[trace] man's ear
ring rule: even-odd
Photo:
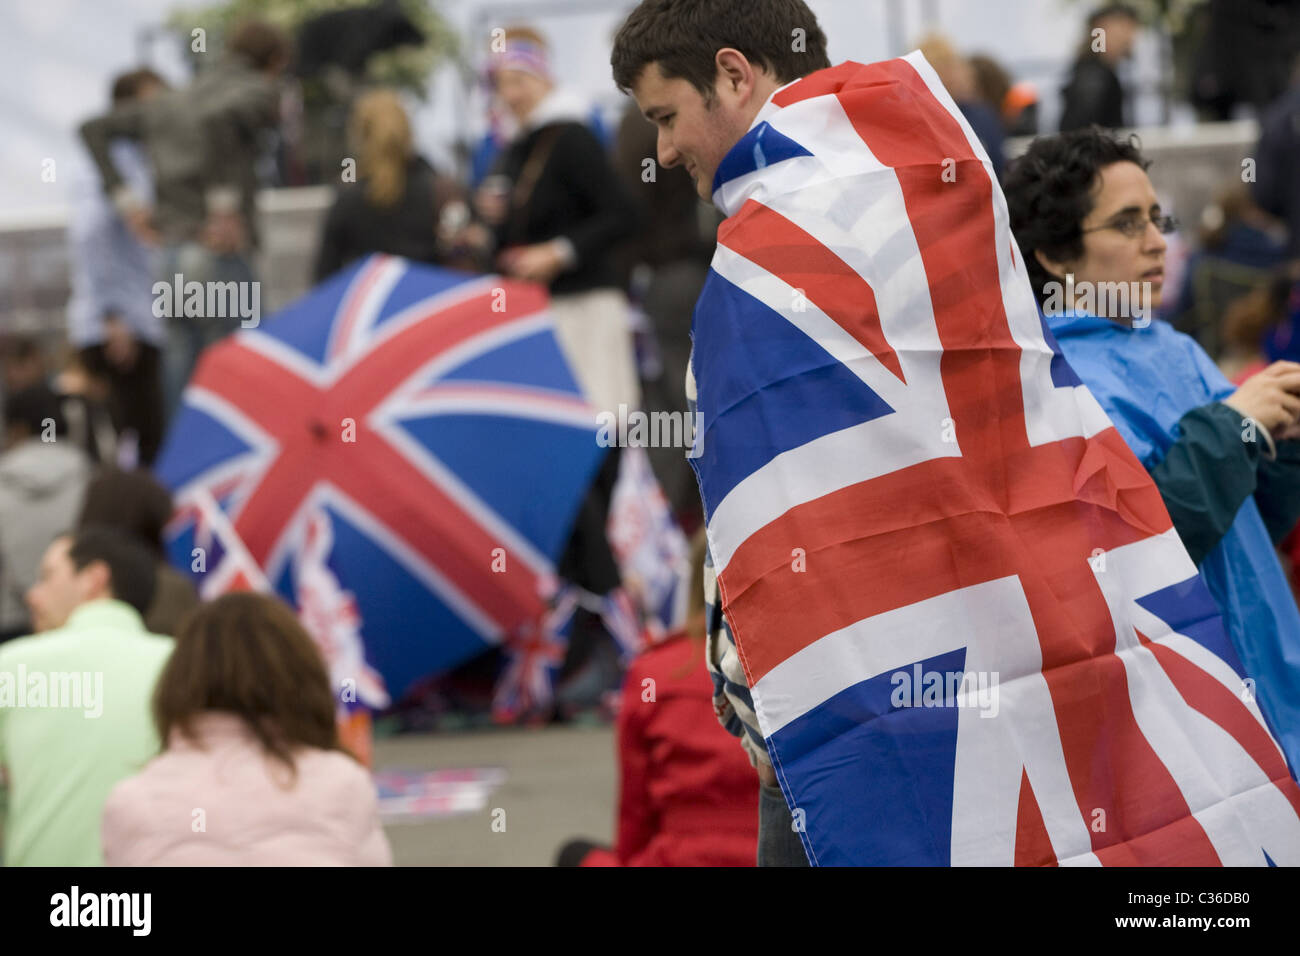
[[[1053,259],[1039,249],[1035,249],[1033,254],[1040,265],[1050,274],[1063,282],[1067,274],[1074,272],[1073,264]]]
[[[113,596],[111,584],[111,572],[107,563],[101,560],[89,562],[79,573],[83,577],[86,600]]]
[[[717,51],[715,58],[715,64],[725,91],[735,94],[747,93],[756,83],[755,68],[741,52],[732,48],[724,48]]]

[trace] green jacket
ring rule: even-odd
[[[1252,495],[1271,538],[1276,545],[1295,527],[1300,517],[1300,441],[1277,442],[1277,459],[1271,462],[1261,456],[1262,441],[1242,441],[1242,415],[1228,406],[1217,402],[1196,408],[1182,416],[1178,424],[1179,436],[1161,462],[1150,469],[1178,533],[1194,562],[1199,566],[1230,529],[1243,503]]]
[[[119,781],[138,772],[160,749],[149,711],[154,685],[173,647],[172,639],[146,632],[140,615],[123,601],[97,600],[77,607],[62,628],[0,644],[0,762],[8,781],[8,803],[3,850],[5,865],[85,866],[101,864],[100,820],[107,795]]]

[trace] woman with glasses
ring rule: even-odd
[[[1300,764],[1300,616],[1274,549],[1300,516],[1300,364],[1280,360],[1239,388],[1232,386],[1196,341],[1151,316],[1160,305],[1164,275],[1165,237],[1177,224],[1163,214],[1135,140],[1119,140],[1094,127],[1036,141],[1008,171],[1004,186],[1014,235],[1044,318],[1067,362],[1052,361],[1052,380],[1057,387],[1086,385],[1159,487],[1174,526],[1216,600],[1243,666],[1243,693],[1256,699],[1283,747],[1294,775]],[[1197,636],[1198,609],[1189,607],[1179,632]]]

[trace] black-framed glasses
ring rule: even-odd
[[[1154,224],[1159,232],[1163,234],[1170,234],[1178,229],[1179,224],[1175,216],[1161,215],[1156,217],[1134,216],[1128,217],[1093,228],[1081,230],[1082,234],[1103,230],[1116,230],[1128,238],[1136,238],[1142,235],[1149,224]]]

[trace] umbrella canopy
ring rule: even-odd
[[[606,450],[597,444],[595,418],[554,339],[544,290],[537,286],[434,269],[387,256],[374,256],[338,274],[259,327],[232,335],[203,353],[160,457],[157,474],[174,491],[178,512],[169,529],[169,548],[178,565],[194,571],[205,596],[249,585],[274,589],[308,617],[338,621],[338,633],[323,642],[340,644],[352,670],[374,670],[394,700],[421,679],[451,668],[541,618],[578,507]],[[351,677],[363,688],[374,685],[358,672]]]

